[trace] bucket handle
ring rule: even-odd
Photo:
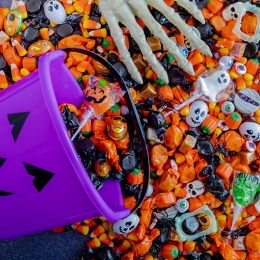
[[[76,52],[87,55],[88,56],[98,61],[99,62],[108,69],[119,84],[122,89],[126,92],[125,98],[127,106],[131,109],[136,119],[138,127],[139,133],[141,134],[142,140],[142,148],[144,159],[144,180],[143,182],[141,194],[140,194],[135,206],[131,211],[131,213],[133,213],[139,208],[143,201],[146,195],[148,188],[150,177],[150,163],[148,151],[146,143],[146,139],[144,131],[142,126],[141,121],[139,116],[135,105],[131,95],[128,89],[125,84],[123,79],[119,73],[113,66],[112,64],[102,57],[91,51],[84,49],[80,48],[68,47],[69,48],[65,48],[59,49],[67,53],[72,52]]]

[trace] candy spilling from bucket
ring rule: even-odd
[[[84,168],[76,151],[71,141],[57,105],[67,102],[79,107],[83,100],[83,93],[78,84],[64,63],[65,53],[60,50],[42,56],[39,60],[39,69],[27,77],[0,93],[0,107],[2,111],[0,115],[2,143],[0,156],[1,172],[0,203],[2,209],[0,229],[0,239],[9,239],[34,233],[86,219],[103,216],[110,221],[114,222],[129,215],[131,211],[124,207],[120,184],[110,179],[105,181],[101,190],[96,190]]]

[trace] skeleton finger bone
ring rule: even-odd
[[[203,24],[205,23],[205,20],[203,16],[201,11],[200,11],[196,5],[188,0],[177,0],[175,1],[179,4],[178,5],[184,8],[191,14],[200,22]]]
[[[108,0],[107,2],[111,9],[114,13],[118,20],[126,26],[130,32],[131,35],[137,43],[143,55],[144,60],[146,60],[155,72],[159,78],[163,80],[165,83],[169,83],[168,77],[166,72],[162,66],[158,61],[154,55],[146,40],[144,33],[142,29],[137,23],[130,7],[124,0],[119,0],[115,1],[113,0]],[[111,32],[116,28],[112,28],[107,20],[109,26],[110,26]],[[117,45],[117,41],[115,41],[116,43]],[[102,3],[103,0],[101,0]]]
[[[126,47],[123,34],[121,29],[118,24],[118,20],[111,9],[110,5],[107,0],[100,0],[99,5],[100,11],[101,11],[109,26],[111,31],[111,35],[113,38],[116,44],[121,57],[131,76],[134,80],[140,84],[144,83],[143,82],[142,78],[133,61]]]
[[[194,72],[193,67],[185,58],[180,52],[178,48],[174,42],[168,38],[168,37],[162,28],[160,24],[156,21],[155,20],[151,14],[147,6],[147,4],[145,0],[131,0],[131,3],[129,0],[129,3],[133,10],[136,15],[143,20],[143,21],[154,35],[157,38],[161,41],[165,48],[166,49],[175,57],[178,63],[179,67],[180,67],[189,73],[189,74],[194,75]]]
[[[188,40],[204,54],[208,56],[212,56],[212,54],[209,47],[201,40],[191,28],[191,27],[186,24],[181,18],[178,13],[175,13],[174,10],[167,5],[162,1],[156,0],[146,0],[149,5],[150,5],[165,15],[166,18],[172,23],[181,31],[183,35],[185,35]],[[183,3],[183,1],[178,1]]]

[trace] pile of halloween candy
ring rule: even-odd
[[[51,1],[31,0],[26,1],[12,0],[12,9],[0,8],[0,89],[4,89],[36,70],[38,57],[48,52],[65,47],[76,47],[91,50],[107,59],[123,78],[135,104],[145,131],[150,158],[150,185],[141,207],[127,218],[112,224],[102,217],[86,220],[64,227],[53,229],[54,232],[62,232],[72,228],[86,235],[86,249],[81,259],[170,259],[220,259],[233,260],[244,259],[253,260],[260,259],[260,177],[259,173],[260,137],[260,71],[259,34],[260,2],[256,0],[240,2],[231,0],[194,1],[205,20],[205,24],[198,22],[183,8],[170,0],[163,1],[176,12],[209,47],[214,56],[208,56],[197,48],[196,43],[187,38],[160,12],[154,8],[149,8],[153,18],[162,26],[164,32],[177,48],[176,57],[168,52],[140,18],[134,19],[144,32],[148,44],[161,65],[147,61],[147,54],[141,54],[145,51],[130,34],[128,28],[120,23],[121,43],[115,43],[116,35],[107,24],[109,10],[101,16],[98,0],[55,0]],[[84,91],[85,101],[79,109],[70,104],[59,105],[62,117],[86,170],[97,189],[102,189],[103,180],[109,177],[121,182],[125,207],[132,209],[139,197],[144,179],[142,149],[134,123],[128,119],[131,113],[124,97],[125,93],[113,79],[108,69],[97,61],[83,54],[71,51],[64,62]],[[124,43],[144,82],[140,85],[132,78],[138,79],[136,72],[128,63],[127,54],[123,60],[118,51]],[[193,76],[183,71],[178,64],[181,58],[177,58],[179,52],[192,64]],[[160,65],[168,75],[162,79],[155,73],[160,71]]]

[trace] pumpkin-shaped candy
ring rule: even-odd
[[[138,170],[140,169],[135,168],[133,171],[129,172],[127,176],[127,180],[130,184],[135,185],[141,184],[143,181],[143,175],[142,171]]]
[[[114,140],[120,140],[124,138],[126,136],[128,127],[127,128],[127,123],[125,119],[121,116],[113,116],[108,123],[107,127],[109,139],[110,138]]]

